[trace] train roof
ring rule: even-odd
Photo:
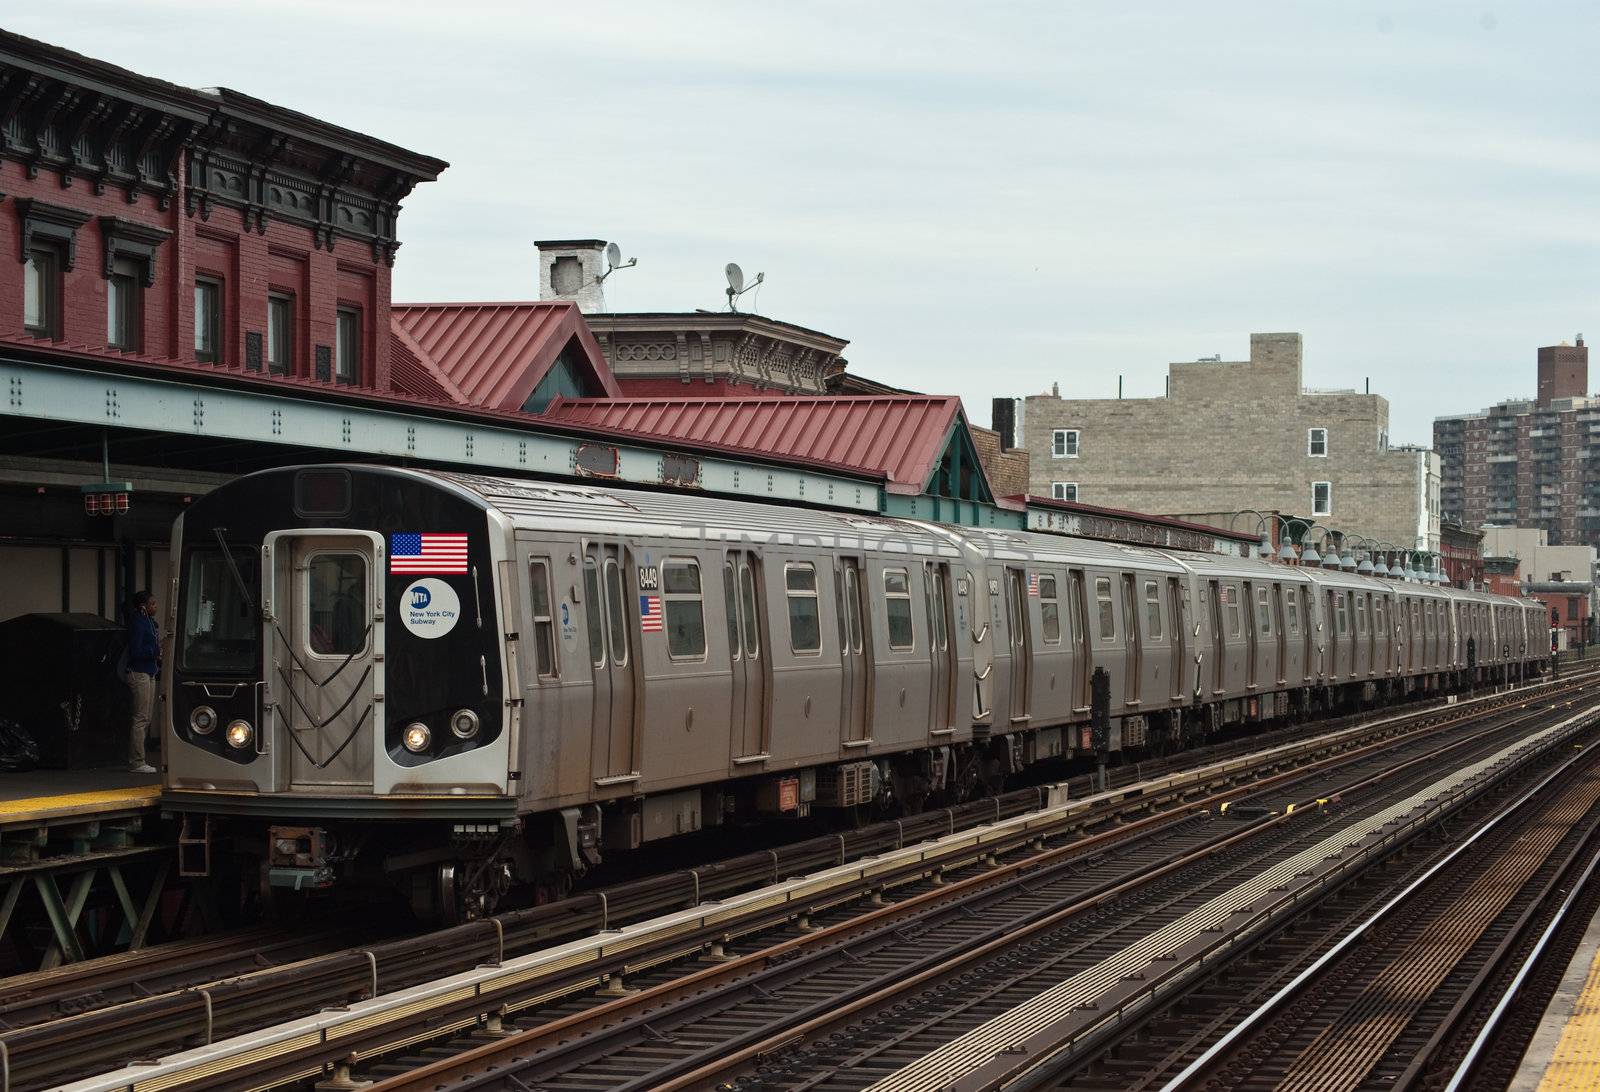
[[[410,473],[467,491],[520,527],[557,528],[609,536],[633,535],[737,541],[813,542],[871,547],[932,556],[956,556],[958,548],[950,538],[921,523],[863,513],[840,512],[680,493],[671,493],[507,478],[433,470],[415,470]]]

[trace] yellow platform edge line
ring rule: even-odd
[[[160,797],[160,785],[153,785],[33,797],[0,802],[0,819],[12,819],[37,813],[41,815],[61,815],[96,809],[106,805],[155,804]]]
[[[1538,1086],[1538,1092],[1591,1092],[1600,1086],[1600,953],[1596,953],[1583,986],[1573,1003],[1572,1012],[1564,1027]]]

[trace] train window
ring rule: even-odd
[[[904,570],[884,570],[885,600],[889,648],[896,650],[909,650],[914,648],[914,635],[908,573]]]
[[[628,662],[628,635],[626,625],[627,620],[624,605],[623,577],[619,563],[613,558],[607,558],[604,571],[605,579],[611,658],[613,665],[624,668]]]
[[[948,638],[945,601],[944,573],[930,565],[927,569],[925,576],[930,589],[932,621],[931,625],[935,647],[940,651],[948,648]]]
[[[1042,574],[1037,576],[1041,610],[1043,641],[1052,645],[1061,641],[1061,623],[1057,579],[1054,575]]]
[[[1349,592],[1335,592],[1333,597],[1335,601],[1335,631],[1338,636],[1345,636],[1349,629],[1349,609],[1348,604]]]
[[[760,640],[759,616],[757,610],[757,596],[754,572],[750,565],[741,563],[740,568],[744,651],[747,658],[754,660],[759,656]]]
[[[604,633],[602,629],[600,584],[597,562],[591,558],[586,558],[584,565],[585,606],[588,647],[592,666],[603,667],[605,663]]]
[[[1098,577],[1095,582],[1099,636],[1104,641],[1114,641],[1116,637],[1116,629],[1111,580],[1106,577]]]
[[[699,564],[691,559],[672,559],[662,563],[662,583],[669,656],[673,659],[699,659],[705,656],[706,644]]]
[[[734,562],[730,561],[725,562],[723,576],[725,605],[730,655],[730,660],[737,661],[741,658],[740,641],[738,623],[738,596],[737,579]]]
[[[1144,592],[1146,611],[1146,626],[1144,637],[1150,640],[1161,640],[1163,636],[1162,616],[1159,589],[1158,584],[1154,581],[1147,581],[1144,586]]]
[[[862,653],[862,628],[859,591],[858,570],[853,566],[845,569],[845,605],[846,625],[850,649],[857,654]]]
[[[1259,586],[1256,590],[1256,606],[1257,628],[1260,637],[1270,637],[1272,633],[1268,588]]]
[[[542,678],[553,678],[557,676],[554,625],[551,604],[548,563],[542,559],[530,562],[530,600],[534,627],[537,674]]]
[[[326,553],[312,556],[307,565],[306,647],[314,654],[344,657],[360,652],[366,647],[369,617],[367,598],[367,561],[361,554]]]
[[[180,661],[186,672],[255,672],[261,626],[249,602],[241,593],[233,572],[220,550],[200,548],[189,554],[187,575],[183,585],[183,607],[180,626],[182,638]],[[259,587],[259,554],[253,550],[234,550],[234,561],[246,587]]]
[[[1229,635],[1234,638],[1242,636],[1242,619],[1239,599],[1240,591],[1237,585],[1225,584],[1220,586],[1218,593],[1227,610],[1229,630]]]
[[[1356,631],[1358,636],[1367,636],[1367,595],[1361,594],[1356,596],[1355,611]]]
[[[1374,598],[1372,607],[1373,617],[1373,630],[1375,635],[1383,635],[1385,631],[1385,618],[1384,601],[1381,596]]]
[[[785,585],[787,600],[791,650],[798,654],[814,654],[819,652],[821,647],[820,612],[815,567],[810,563],[787,563],[785,567]]]
[[[1288,635],[1295,636],[1299,634],[1298,601],[1298,589],[1290,587],[1284,590],[1286,631]]]

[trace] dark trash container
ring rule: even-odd
[[[38,744],[40,765],[49,768],[88,768],[127,763],[127,736],[131,715],[131,693],[117,671],[126,636],[122,626],[88,613],[25,614],[0,623],[0,714],[20,725]]]

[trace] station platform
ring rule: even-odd
[[[0,833],[8,828],[50,826],[57,822],[79,822],[85,819],[124,815],[153,808],[159,799],[160,787],[158,774],[143,775],[116,768],[83,770],[39,770],[22,773],[0,773]]]
[[[1507,1092],[1592,1092],[1600,1087],[1600,915],[1589,925],[1531,1042]]]

